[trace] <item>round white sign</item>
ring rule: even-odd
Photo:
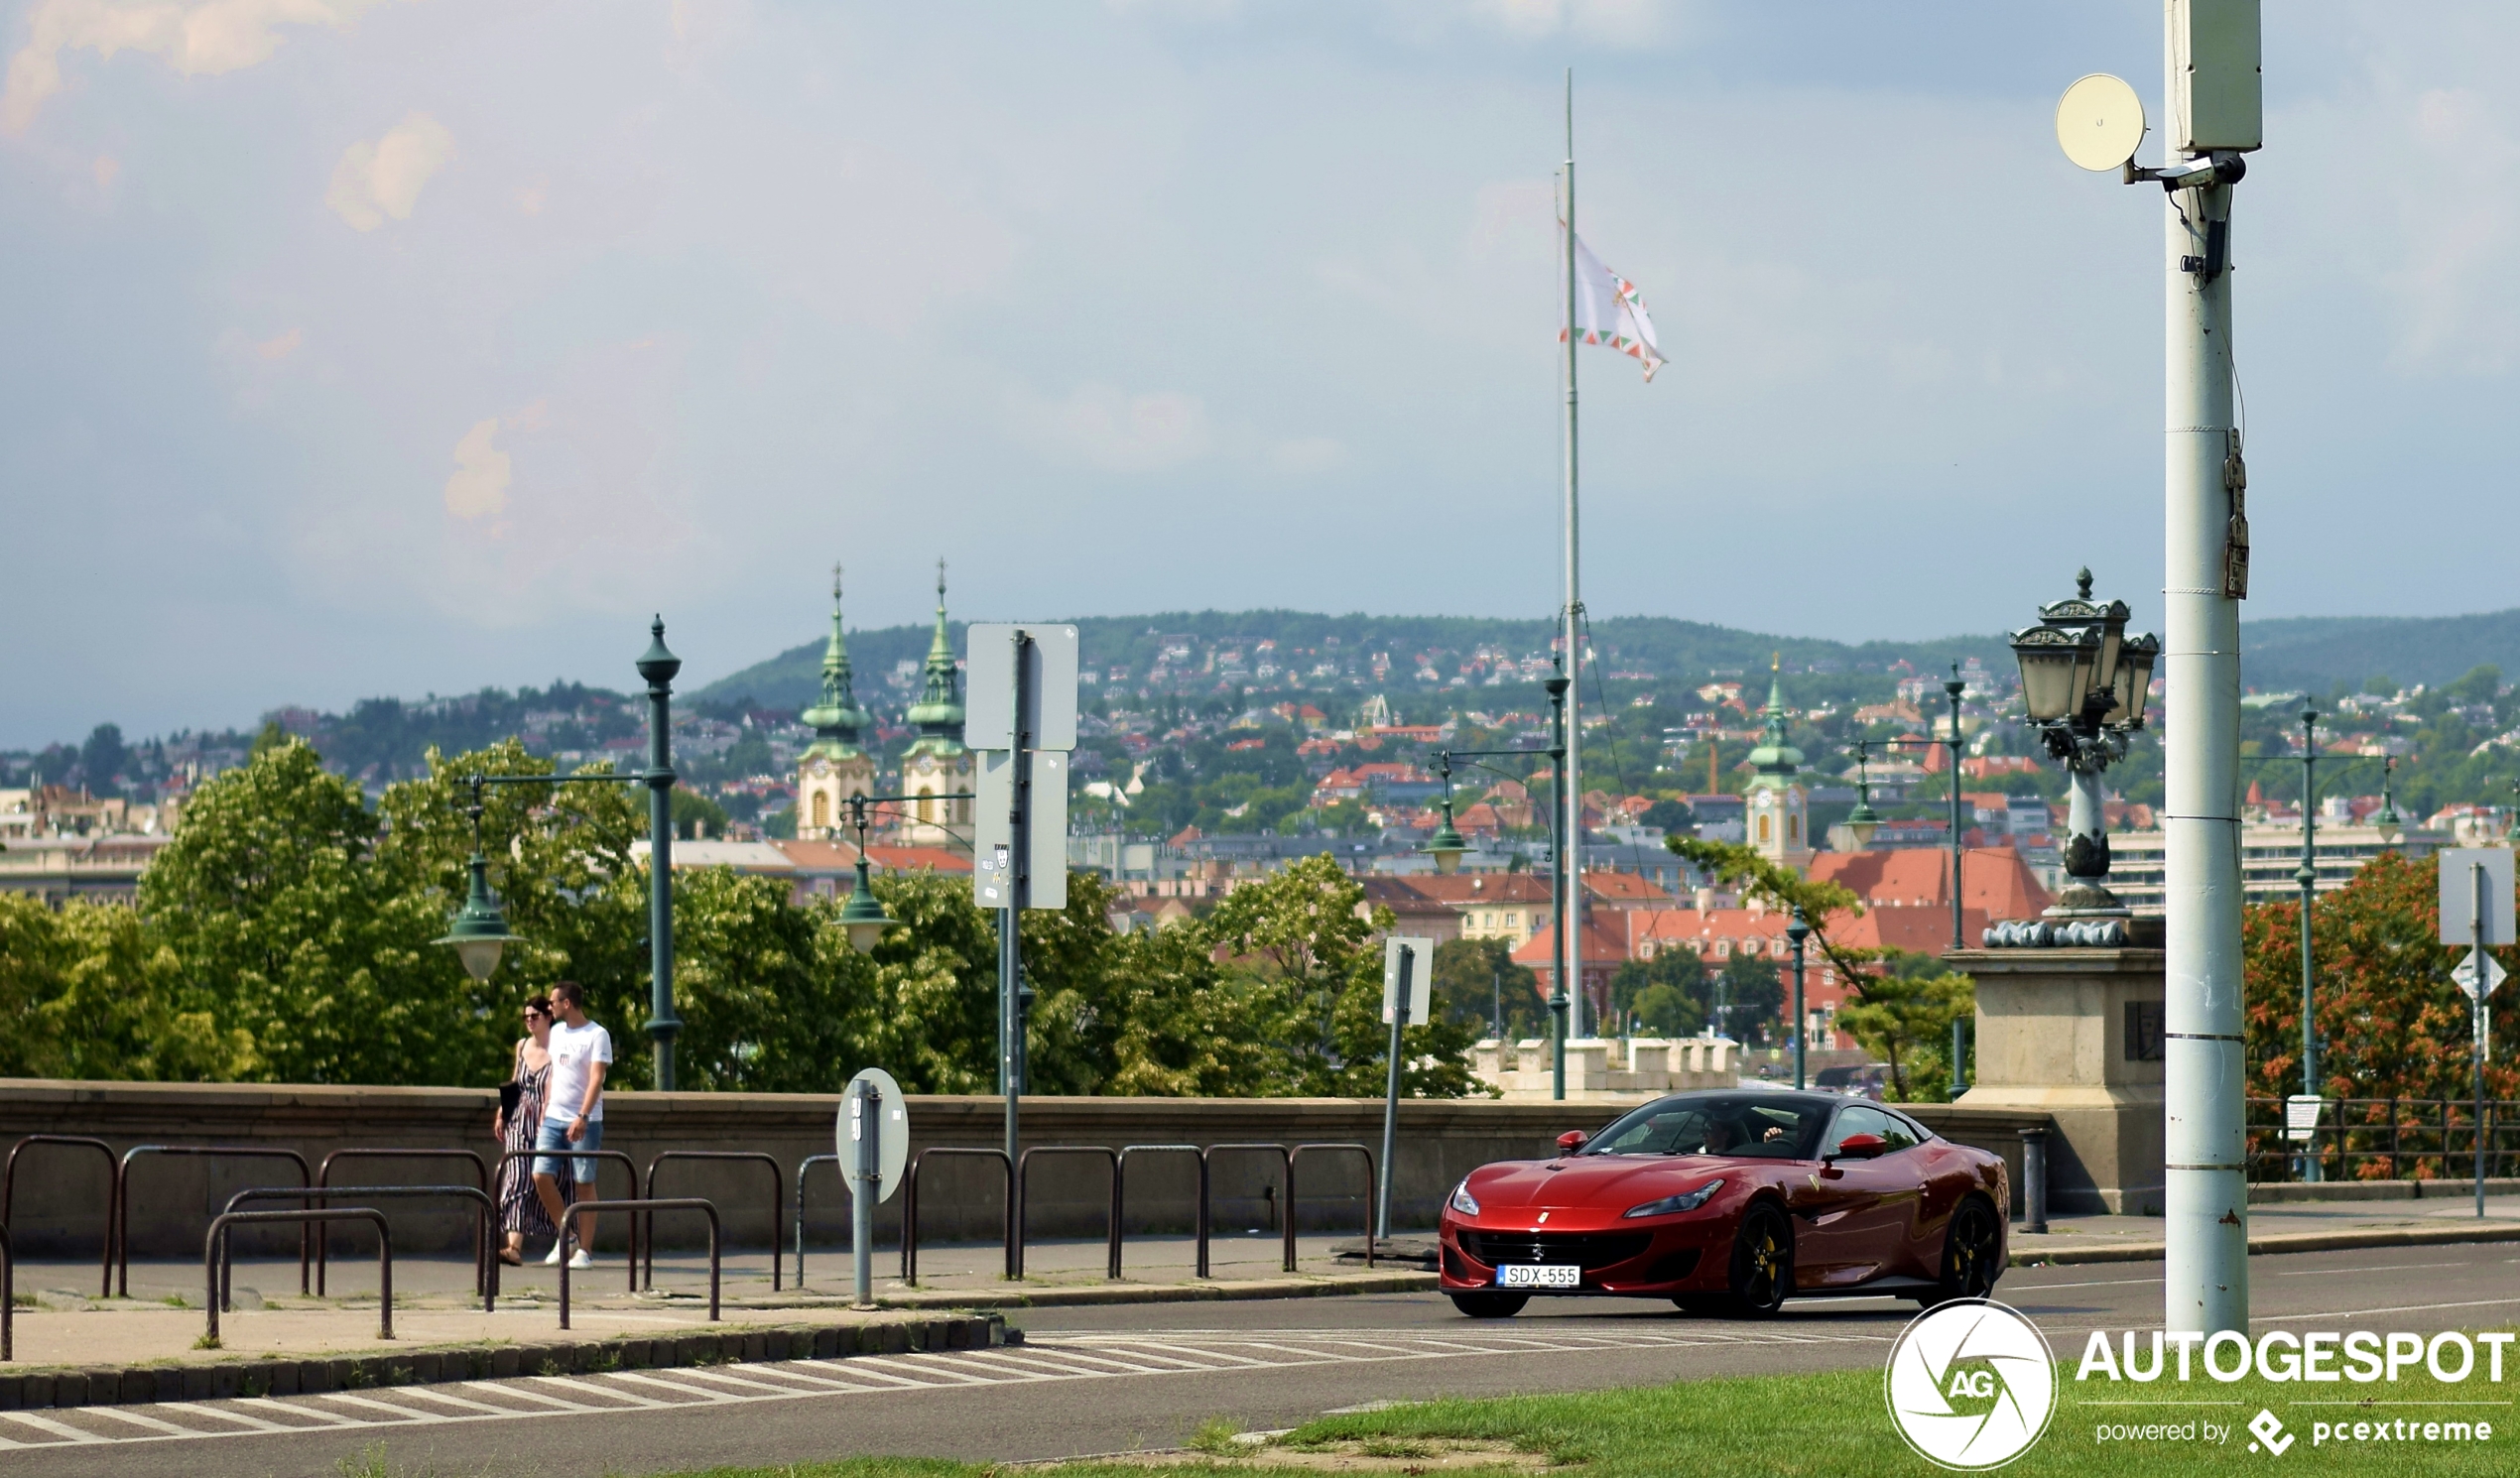
[[[1964,1471],[1992,1469],[2009,1462],[2032,1446],[2047,1427],[2056,1404],[2054,1356],[2044,1336],[2028,1319],[2005,1305],[1982,1299],[1960,1299],[1939,1305],[1913,1320],[1894,1343],[1885,1372],[1885,1394],[1892,1421],[1916,1452],[1942,1467]]]
[[[877,1145],[878,1202],[889,1200],[901,1181],[909,1156],[909,1134],[905,1098],[897,1082],[884,1069],[869,1067],[856,1074],[844,1095],[835,1126],[835,1145],[844,1185],[855,1193],[857,1135],[862,1132],[861,1112],[871,1097],[878,1105]]]

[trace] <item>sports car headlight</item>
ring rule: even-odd
[[[1466,1177],[1449,1196],[1449,1204],[1452,1210],[1474,1218],[1480,1214],[1480,1205],[1467,1191]]]
[[[1724,1182],[1720,1177],[1692,1190],[1636,1205],[1622,1214],[1624,1218],[1656,1216],[1696,1210],[1702,1206]]]

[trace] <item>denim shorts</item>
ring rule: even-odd
[[[546,1119],[539,1125],[535,1149],[537,1154],[533,1164],[533,1172],[538,1175],[558,1175],[561,1171],[559,1152],[599,1150],[601,1146],[603,1125],[600,1120],[588,1120],[582,1137],[572,1145],[567,1134],[569,1121]],[[582,1156],[569,1156],[571,1176],[579,1184],[593,1184],[596,1174],[595,1162]]]

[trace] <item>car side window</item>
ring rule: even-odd
[[[1836,1155],[1845,1140],[1857,1135],[1879,1136],[1893,1151],[1912,1147],[1916,1142],[1915,1137],[1889,1115],[1881,1110],[1859,1105],[1849,1105],[1839,1110],[1828,1134],[1824,1155]]]
[[[1893,1151],[1916,1147],[1930,1137],[1918,1124],[1902,1115],[1885,1111],[1884,1116],[1892,1121],[1893,1129],[1887,1137]]]

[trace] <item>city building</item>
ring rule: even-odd
[[[821,667],[821,687],[819,702],[803,711],[800,718],[815,729],[816,739],[798,756],[796,792],[797,834],[803,838],[829,840],[842,836],[849,828],[848,797],[876,795],[874,758],[858,744],[861,734],[872,718],[854,699],[852,671],[844,637],[839,569],[833,571],[831,627]]]
[[[1761,741],[1748,757],[1754,773],[1746,789],[1748,843],[1773,863],[1800,871],[1809,866],[1815,854],[1808,831],[1808,792],[1798,779],[1804,755],[1786,742],[1787,711],[1781,687],[1781,669],[1773,661],[1771,691],[1762,713],[1765,721]]]
[[[2314,834],[2316,888],[2323,893],[2341,889],[2368,861],[2386,851],[2401,851],[2411,858],[2424,858],[2453,842],[2447,832],[2410,828],[2394,841],[2377,825],[2322,823]],[[2249,904],[2298,897],[2302,829],[2295,823],[2244,825],[2241,832],[2242,893]],[[2164,912],[2166,861],[2164,834],[2161,830],[2129,830],[2109,834],[2111,865],[2106,886],[2137,914],[2159,916]]]

